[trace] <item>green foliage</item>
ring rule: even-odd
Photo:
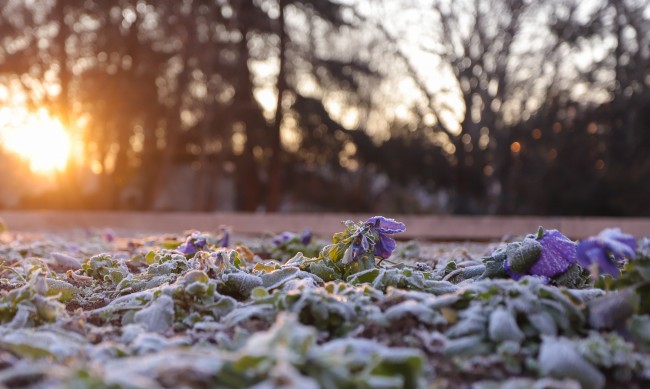
[[[349,263],[323,254],[311,257],[298,253],[285,262],[260,259],[259,253],[223,248],[198,252],[190,258],[162,247],[158,240],[121,252],[90,256],[80,269],[59,274],[38,258],[23,257],[0,269],[0,346],[17,359],[2,374],[28,377],[35,387],[204,387],[227,388],[263,387],[306,388],[419,388],[427,386],[502,388],[535,386],[567,388],[642,387],[650,380],[650,317],[642,312],[645,260],[630,261],[619,280],[612,279],[609,290],[571,284],[560,286],[527,276],[518,281],[499,278],[497,268],[506,250],[497,250],[482,263],[472,258],[460,261],[454,255],[428,262],[426,250],[395,250],[401,262],[358,257]],[[336,234],[333,245],[340,244],[351,236]],[[493,269],[497,277],[485,277]],[[35,251],[27,247],[20,247],[27,253]]]
[[[97,280],[118,284],[128,274],[128,270],[124,267],[118,261],[107,254],[101,254],[90,257],[86,262],[82,264],[82,269],[85,274]]]
[[[270,253],[271,257],[283,263],[294,257],[296,254],[301,253],[308,257],[317,257],[323,246],[315,242],[311,242],[305,245],[301,240],[301,236],[298,234],[293,234],[290,238],[277,244],[270,245]]]
[[[48,297],[48,283],[45,278],[36,273],[32,277],[30,281],[21,286],[9,291],[0,291],[0,324],[6,324],[8,328],[18,328],[36,326],[46,323],[53,322],[64,314],[64,305],[55,300],[57,296]]]

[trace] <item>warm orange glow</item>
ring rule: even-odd
[[[484,175],[489,177],[490,176],[494,173],[494,168],[490,165],[486,165],[483,169],[483,171]]]
[[[515,141],[510,146],[511,151],[514,153],[519,153],[521,150],[521,145],[520,143]]]
[[[70,157],[71,149],[71,141],[69,133],[58,119],[52,118],[46,110],[42,109],[36,112],[31,113],[21,110],[3,110],[0,114],[0,144],[3,149],[14,153],[27,160],[32,171],[41,174],[48,174],[64,170]]]
[[[596,123],[592,122],[590,122],[587,127],[587,132],[591,135],[593,135],[597,133],[598,131],[598,127]]]

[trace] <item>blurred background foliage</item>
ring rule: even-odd
[[[45,109],[65,126],[74,144],[66,167],[46,177],[30,171],[25,161],[11,151],[0,151],[0,208],[286,211],[331,211],[483,214],[650,215],[650,7],[645,0],[385,0],[178,0],[4,0],[0,6],[0,101],[7,116],[26,108],[30,112]]]

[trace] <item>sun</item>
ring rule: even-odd
[[[51,116],[45,109],[29,113],[18,109],[10,113],[6,111],[0,114],[0,144],[3,149],[16,154],[28,162],[31,170],[36,173],[49,174],[65,170],[71,151],[71,141],[70,134],[59,120]]]

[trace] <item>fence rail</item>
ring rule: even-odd
[[[307,214],[217,213],[193,213],[181,212],[165,213],[72,211],[0,211],[0,216],[11,230],[30,232],[60,231],[90,228],[111,228],[117,231],[135,231],[156,233],[179,232],[190,229],[206,231],[215,231],[222,225],[231,227],[236,234],[246,234],[275,233],[285,231],[299,231],[308,228],[318,235],[326,236],[341,230],[341,221],[347,219],[364,220],[373,215],[355,214]],[[583,238],[597,233],[606,227],[619,227],[625,232],[640,236],[650,235],[650,218],[559,217],[520,216],[516,217],[487,216],[408,215],[388,215],[407,224],[407,231],[399,236],[402,239],[417,239],[441,241],[463,240],[472,241],[482,241],[500,239],[505,236],[523,234],[533,232],[541,225],[548,229],[555,228],[574,239]]]
[[[299,231],[308,228],[318,235],[326,236],[341,230],[341,220],[364,220],[373,215],[353,214],[313,214],[203,213],[174,212],[166,213],[124,212],[75,212],[53,211],[0,211],[0,216],[11,230],[31,232],[58,231],[89,228],[111,228],[117,231],[136,231],[156,233],[171,232],[179,232],[190,229],[205,231],[216,231],[222,225],[231,227],[236,234],[246,234],[275,233],[285,231]],[[650,218],[559,217],[520,216],[516,217],[488,216],[407,215],[389,215],[406,224],[407,230],[398,237],[405,239],[482,241],[500,239],[505,236],[534,232],[540,224],[546,228],[556,228],[572,238],[578,239],[595,234],[607,227],[619,227],[625,232],[639,236],[650,235]]]

